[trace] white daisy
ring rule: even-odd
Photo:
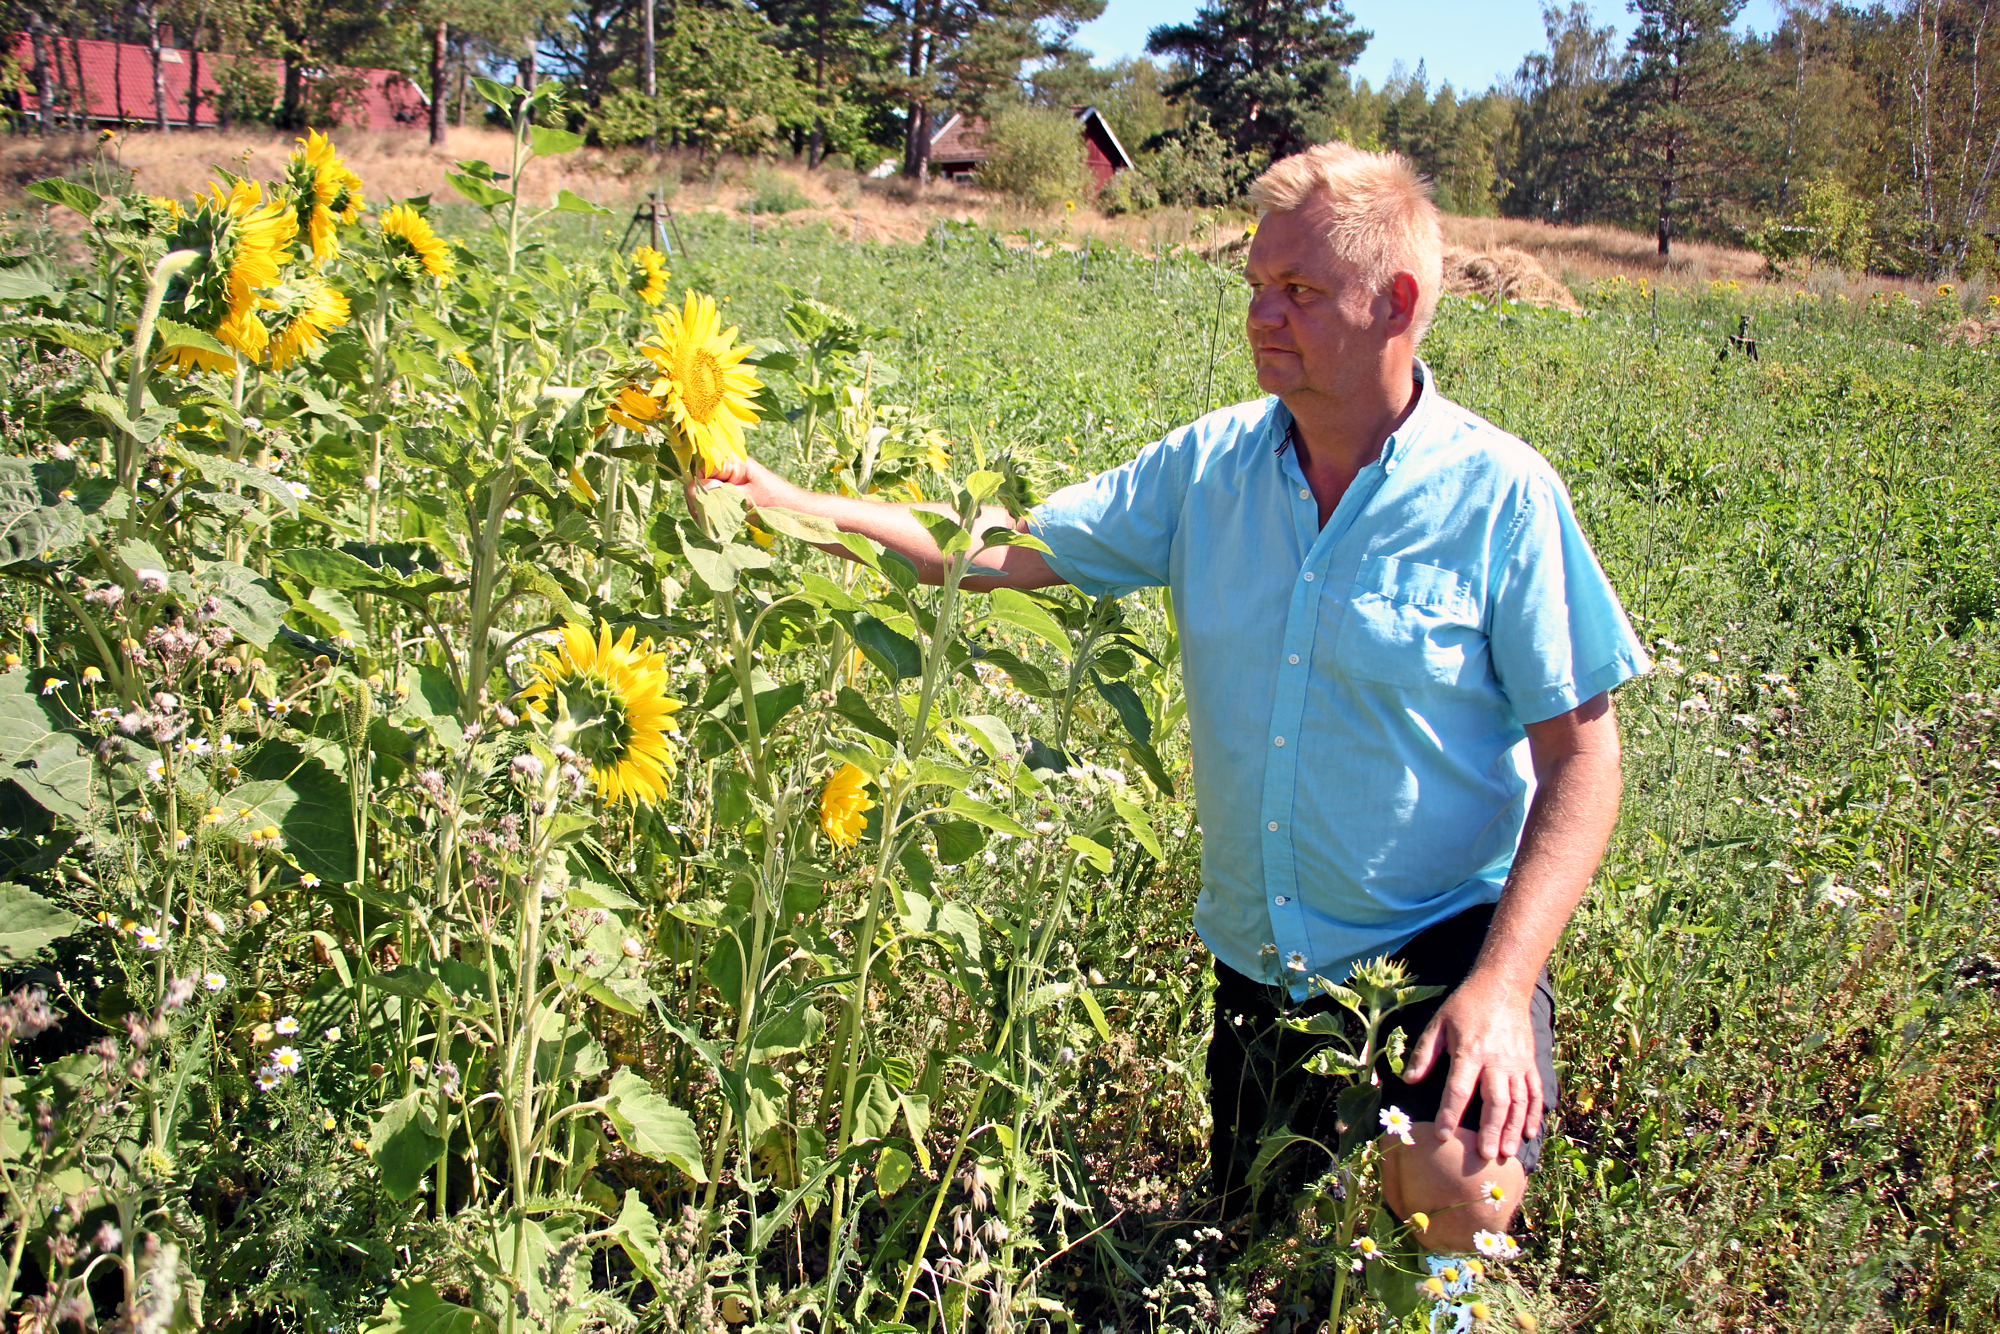
[[[1414,1140],[1412,1133],[1414,1123],[1412,1118],[1398,1107],[1392,1106],[1380,1112],[1379,1119],[1384,1132],[1399,1139],[1406,1145],[1414,1145]]]

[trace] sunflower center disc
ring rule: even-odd
[[[678,380],[683,407],[694,420],[705,423],[711,420],[724,397],[721,369],[713,353],[703,348],[693,350],[685,359]]]
[[[560,690],[573,730],[569,743],[596,769],[613,768],[623,760],[630,743],[632,730],[622,695],[605,681],[595,677],[581,676],[562,682]]]

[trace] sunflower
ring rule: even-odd
[[[302,146],[288,161],[286,179],[299,226],[307,232],[315,265],[339,254],[335,230],[337,223],[351,223],[360,216],[363,204],[360,178],[344,164],[325,135],[310,130],[306,139],[296,141]]]
[[[642,389],[628,386],[622,389],[618,397],[607,410],[607,415],[611,421],[634,431],[643,431],[648,423],[658,421],[664,409],[661,400],[653,397]]]
[[[652,388],[653,396],[664,399],[680,438],[674,445],[684,464],[695,456],[710,473],[729,460],[747,457],[743,442],[743,426],[759,419],[750,399],[762,388],[761,382],[741,363],[750,349],[735,342],[737,328],[721,329],[715,300],[707,294],[688,293],[683,312],[670,308],[653,318],[658,332],[638,349],[658,366],[661,375]]]
[[[647,806],[667,795],[666,779],[674,772],[674,755],[666,733],[680,702],[668,695],[669,674],[664,655],[654,650],[651,639],[634,644],[636,630],[628,627],[615,642],[608,624],[601,622],[595,640],[587,627],[574,623],[564,626],[560,651],[545,651],[536,667],[536,680],[522,693],[529,707],[544,714],[555,699],[566,733],[558,735],[590,763],[594,781],[609,800]]]
[[[257,292],[274,284],[281,269],[292,260],[289,248],[298,231],[297,220],[284,201],[265,201],[260,184],[236,179],[228,188],[212,183],[209,197],[197,196],[193,209],[179,219],[166,240],[166,250],[194,250],[203,257],[171,282],[162,305],[163,314],[215,338],[250,359],[261,356],[269,337],[255,314],[260,302]],[[235,370],[235,359],[202,349],[180,347],[165,359],[184,370],[202,367],[226,372]]]
[[[628,287],[649,306],[658,306],[666,292],[666,282],[670,274],[664,254],[649,246],[640,246],[631,256],[634,266],[628,275]]]
[[[406,203],[389,208],[381,218],[384,245],[392,260],[405,261],[412,275],[420,272],[443,282],[452,277],[454,262],[445,243],[436,235],[423,215]]]
[[[876,803],[866,795],[867,774],[856,765],[848,763],[831,777],[823,790],[820,803],[820,825],[829,841],[838,847],[851,847],[856,843],[866,824],[865,812],[875,808]]]
[[[281,290],[290,299],[276,303],[283,314],[271,341],[270,358],[273,369],[281,369],[294,358],[319,346],[327,332],[347,322],[350,316],[350,306],[347,297],[322,278],[304,275]]]

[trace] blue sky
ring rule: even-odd
[[[1433,87],[1448,78],[1458,89],[1485,90],[1495,79],[1511,76],[1525,54],[1545,47],[1540,0],[1345,0],[1358,25],[1376,34],[1353,72],[1379,88],[1399,58],[1412,68],[1423,58]],[[1200,0],[1108,0],[1104,15],[1080,29],[1077,44],[1093,52],[1101,65],[1123,56],[1143,54],[1147,31],[1155,25],[1192,19]],[[1750,0],[1743,17],[1744,25],[1768,33],[1778,22],[1775,0]],[[1599,22],[1616,24],[1622,33],[1630,32],[1631,18],[1621,0],[1592,0]]]

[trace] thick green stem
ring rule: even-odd
[[[168,253],[154,267],[135,332],[125,402],[126,418],[135,425],[141,416],[149,370],[150,350],[154,329],[166,291],[172,280],[201,258],[198,251],[180,250]],[[135,437],[128,435],[120,438],[117,457],[117,485],[127,493],[128,509],[123,525],[128,534],[136,520],[139,442]]]

